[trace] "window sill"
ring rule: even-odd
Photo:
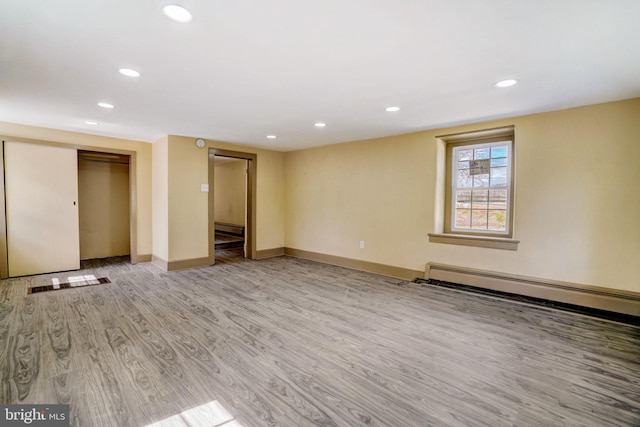
[[[490,237],[453,234],[433,233],[429,233],[429,242],[434,243],[440,243],[479,247],[517,251],[518,245],[521,241],[508,238]]]

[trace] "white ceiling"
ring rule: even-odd
[[[629,98],[640,97],[640,0],[329,0],[176,0],[195,15],[191,24],[171,23],[161,12],[164,0],[1,0],[0,8],[0,121],[20,123],[152,142],[167,134],[201,137],[284,151]],[[518,86],[498,90],[493,83],[505,78],[518,78]],[[132,80],[117,73],[122,66],[137,69],[143,76]],[[116,109],[105,110],[95,105],[100,101],[112,102]],[[400,105],[400,112],[386,113],[385,106]],[[325,129],[314,128],[315,121],[327,122]],[[99,122],[98,126],[83,124],[87,119]],[[266,139],[268,133],[278,135],[276,140]]]

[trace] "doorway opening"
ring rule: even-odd
[[[214,160],[214,243],[216,262],[233,262],[239,258],[246,258],[245,240],[247,219],[246,210],[247,168],[249,160],[215,155]]]
[[[216,149],[209,149],[209,255],[211,264],[236,262],[246,259],[255,259],[255,217],[254,213],[255,199],[255,176],[256,158],[255,154]]]

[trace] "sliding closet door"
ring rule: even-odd
[[[77,150],[66,148],[20,142],[6,141],[5,146],[5,172],[8,266],[10,277],[79,269],[80,256],[79,251],[78,186],[77,175],[78,171]]]

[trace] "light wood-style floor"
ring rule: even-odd
[[[213,401],[226,410],[237,426],[640,426],[640,328],[430,286],[398,285],[399,280],[287,257],[258,261],[239,259],[207,268],[165,273],[151,264],[85,262],[85,271],[11,279],[0,282],[0,403],[70,403],[72,426],[145,426]],[[79,273],[109,278],[113,283],[27,295],[26,289]],[[223,421],[210,419],[204,425],[216,425]]]

